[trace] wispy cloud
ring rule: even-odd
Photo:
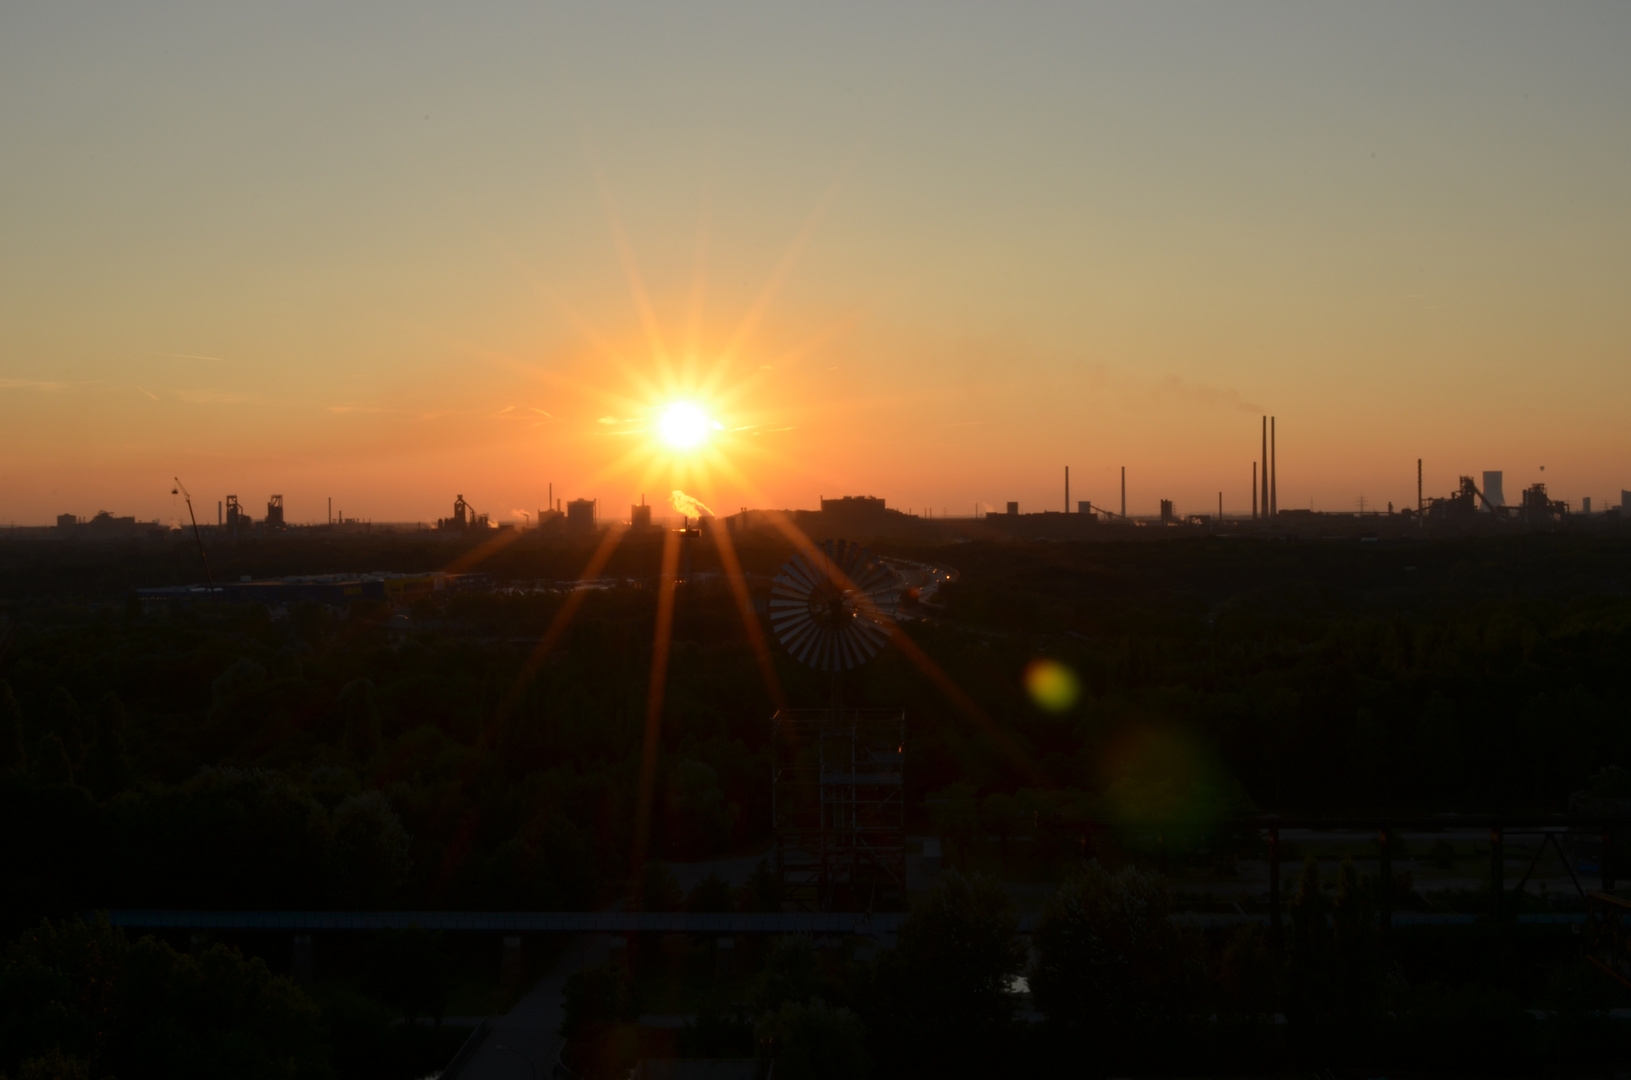
[[[1231,387],[1223,387],[1202,383],[1195,383],[1170,373],[1148,388],[1147,393],[1150,398],[1159,401],[1173,401],[1257,414],[1263,410],[1258,404],[1245,400],[1238,390]]]
[[[190,403],[210,405],[233,404],[241,403],[247,400],[244,395],[229,391],[208,388],[178,391],[176,395],[180,400]]]
[[[347,405],[332,405],[327,407],[328,412],[340,414],[356,413],[361,414],[378,414],[393,413],[397,410],[378,407]]]
[[[157,401],[160,398],[155,394],[138,385],[135,388],[139,391],[153,400]]]
[[[47,392],[54,392],[69,388],[71,384],[60,382],[35,380],[0,378],[0,389],[28,389]]]

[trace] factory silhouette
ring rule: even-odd
[[[1348,512],[1279,507],[1276,417],[1261,418],[1260,456],[1250,463],[1250,513],[1225,513],[1222,490],[1213,506],[1179,511],[1172,499],[1160,498],[1156,515],[1128,514],[1126,466],[1120,467],[1119,501],[1113,506],[1082,499],[1072,503],[1069,466],[1063,469],[1063,499],[1058,509],[1027,510],[1010,500],[1001,511],[975,508],[967,515],[906,512],[873,495],[820,496],[817,510],[740,508],[734,515],[697,515],[697,528],[751,531],[769,527],[771,515],[782,515],[813,534],[918,542],[1148,539],[1197,533],[1326,537],[1437,534],[1585,526],[1626,520],[1631,491],[1621,491],[1618,507],[1593,510],[1591,497],[1582,498],[1578,507],[1550,496],[1543,482],[1522,489],[1515,504],[1506,502],[1502,471],[1483,471],[1481,483],[1469,474],[1460,476],[1456,489],[1445,495],[1428,495],[1423,487],[1422,461],[1418,458],[1416,506],[1359,507]],[[450,516],[430,522],[374,522],[337,512],[330,497],[324,522],[300,525],[286,519],[283,494],[271,494],[258,521],[235,493],[217,501],[216,522],[196,522],[201,532],[214,538],[239,539],[282,533],[333,532],[431,532],[451,538],[512,530],[548,536],[582,536],[609,528],[652,529],[664,526],[644,497],[625,516],[608,513],[595,498],[556,498],[550,483],[546,504],[534,512],[516,511],[517,521],[496,521],[457,493]],[[162,539],[176,530],[173,526],[101,510],[88,519],[64,512],[50,528],[12,527],[12,535],[37,534],[84,540]]]

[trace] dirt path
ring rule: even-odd
[[[551,968],[505,1016],[494,1020],[492,1031],[462,1074],[461,1080],[530,1080],[550,1078],[561,1047],[558,1031],[562,1018],[562,993],[567,977],[579,970],[605,961],[610,947],[610,936],[597,934],[581,936],[572,942]]]

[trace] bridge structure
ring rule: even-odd
[[[1286,833],[1370,834],[1375,838],[1378,881],[1390,882],[1396,841],[1408,835],[1488,835],[1490,861],[1485,911],[1395,911],[1392,888],[1377,889],[1377,921],[1380,929],[1478,925],[1501,934],[1504,928],[1568,925],[1580,932],[1585,956],[1614,978],[1631,987],[1631,898],[1618,894],[1617,843],[1631,835],[1631,819],[1558,815],[1446,815],[1399,817],[1258,817],[1219,823],[1218,832],[1254,834],[1268,851],[1267,911],[1177,911],[1173,921],[1206,929],[1252,924],[1267,927],[1271,944],[1280,941],[1285,907],[1280,864],[1293,856]],[[779,912],[341,911],[114,910],[108,913],[110,924],[132,930],[166,932],[282,932],[294,935],[297,970],[309,961],[312,935],[414,927],[445,932],[503,935],[507,954],[519,951],[520,934],[611,935],[614,939],[675,933],[730,941],[744,936],[801,934],[824,938],[866,938],[890,947],[907,916],[903,911],[784,910]],[[820,770],[810,774],[800,766],[792,792],[803,803],[789,822],[814,824],[814,831],[796,837],[788,869],[803,868],[806,904],[838,884],[904,880],[904,856],[891,802],[898,796],[898,772],[885,784],[872,784],[860,769],[835,775],[838,801],[823,796]],[[1576,901],[1548,911],[1522,910],[1524,890],[1546,852],[1555,851],[1574,886]],[[881,787],[854,797],[877,797],[887,849],[880,853],[868,850],[867,808],[858,809],[846,787]],[[1506,863],[1517,839],[1537,840],[1516,883],[1507,885]],[[1125,823],[1055,823],[1055,829],[1080,832],[1085,846],[1096,831],[1140,832]],[[833,845],[820,813],[809,819],[811,808],[837,813],[840,833],[860,841]],[[1016,929],[1026,936],[1035,930],[1039,916],[1027,913],[1019,916]]]

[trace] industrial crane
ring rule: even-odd
[[[176,488],[172,490],[172,495],[179,493],[185,499],[202,562],[210,595],[214,595],[213,583],[207,561],[207,556],[196,521],[196,516],[194,512],[189,493],[183,484],[175,477]]]

